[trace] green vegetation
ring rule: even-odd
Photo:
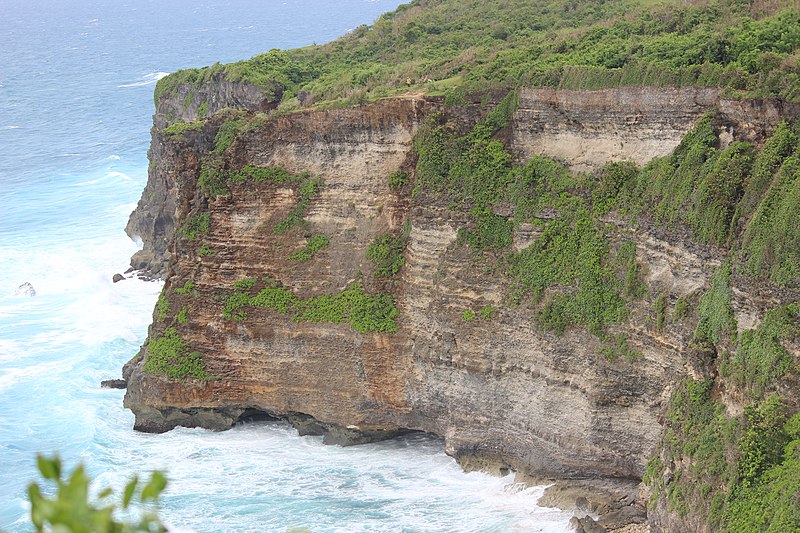
[[[199,293],[195,288],[195,284],[193,280],[187,280],[182,287],[178,287],[173,289],[174,293],[182,295],[186,295],[194,297],[198,297]]]
[[[781,286],[790,287],[800,287],[800,226],[797,222],[800,218],[800,146],[796,146],[793,152],[783,162],[777,171],[744,234],[742,246],[746,261],[743,271],[754,277],[768,279]],[[785,130],[776,133],[780,140],[786,135]]]
[[[188,322],[188,310],[184,305],[176,316],[176,320],[179,325],[186,325]]]
[[[687,299],[683,297],[676,299],[673,311],[673,322],[679,322],[685,320],[689,315],[689,303]]]
[[[367,257],[374,265],[374,275],[380,277],[390,277],[398,273],[405,263],[404,253],[410,232],[410,224],[406,223],[400,235],[395,236],[389,235],[383,235],[378,237],[369,245],[366,253]]]
[[[121,497],[115,498],[113,489],[105,488],[99,491],[96,499],[90,498],[89,492],[90,480],[83,465],[79,465],[67,474],[63,472],[63,466],[59,456],[47,457],[38,453],[37,458],[38,470],[47,485],[55,485],[55,493],[49,488],[44,489],[37,483],[31,483],[27,489],[31,507],[31,521],[37,532],[106,533],[163,532],[167,531],[158,516],[158,500],[167,484],[166,477],[159,471],[153,472],[147,482],[140,482],[136,475],[124,487]],[[128,520],[120,520],[115,516],[120,510],[127,516]]]
[[[656,298],[654,305],[656,314],[656,332],[662,333],[666,324],[667,312],[667,300],[668,296],[664,293],[660,293]]]
[[[729,285],[729,280],[731,272],[730,265],[725,263],[713,274],[711,288],[702,297],[699,304],[699,320],[694,335],[696,341],[708,341],[715,344],[719,343],[722,335],[733,335],[736,331],[736,323],[731,306],[731,293]]]
[[[169,301],[163,293],[159,295],[156,305],[155,311],[155,315],[156,321],[162,321],[166,318],[169,313]]]
[[[768,312],[757,328],[743,332],[738,339],[738,346],[734,354],[720,364],[720,374],[731,379],[754,399],[758,399],[773,389],[775,384],[788,372],[797,370],[791,355],[784,346],[783,342],[797,339],[800,335],[800,304],[796,303],[791,305],[779,307]]]
[[[149,373],[164,376],[170,380],[183,381],[187,378],[192,378],[204,381],[208,381],[214,378],[205,371],[201,354],[197,352],[190,352],[184,340],[174,328],[167,328],[161,335],[151,337],[147,345],[146,349],[144,370]]]
[[[473,311],[468,309],[468,310],[463,311],[462,316],[463,320],[466,322],[470,322],[476,319],[476,315]]]
[[[258,167],[247,165],[241,169],[230,173],[227,178],[229,181],[240,182],[251,181],[257,183],[261,182],[276,183],[302,183],[308,179],[309,175],[305,173],[298,174],[292,173],[280,167]]]
[[[323,248],[329,244],[330,238],[324,235],[316,234],[307,238],[306,243],[302,248],[292,253],[289,257],[289,259],[300,261],[308,261],[313,257]]]
[[[789,375],[796,379],[798,369],[792,363],[792,358],[781,345],[782,340],[795,340],[800,332],[797,305],[792,305],[771,310],[757,329],[745,332],[740,336],[736,354],[720,365],[720,373],[747,391],[750,400],[742,416],[730,417],[723,404],[714,399],[715,380],[696,381],[688,379],[674,391],[667,416],[667,425],[658,455],[651,458],[644,479],[654,492],[654,499],[663,494],[670,509],[682,516],[692,513],[706,519],[711,530],[728,532],[761,531],[794,531],[800,529],[800,515],[797,504],[800,488],[796,473],[800,462],[800,413],[793,413],[788,403],[770,391],[790,389],[777,386]],[[673,473],[672,480],[663,477],[665,469]]]
[[[360,284],[354,284],[338,293],[311,297],[304,300],[298,298],[290,291],[282,287],[274,280],[265,277],[264,287],[254,295],[249,294],[256,284],[250,284],[234,286],[234,291],[225,301],[223,312],[223,319],[245,320],[247,316],[245,307],[268,309],[284,314],[289,314],[294,322],[311,322],[348,323],[359,333],[381,332],[392,333],[397,331],[396,317],[400,314],[395,306],[393,297],[387,294],[371,295],[364,292]]]
[[[726,88],[731,94],[800,100],[800,75],[795,56],[800,44],[800,14],[791,1],[753,2],[744,0],[668,1],[656,5],[650,0],[617,0],[600,3],[578,3],[568,0],[465,3],[454,0],[413,1],[331,43],[287,51],[274,50],[239,63],[179,71],[158,81],[155,93],[156,102],[182,85],[192,87],[221,78],[258,85],[285,109],[324,102],[352,105],[408,90],[407,83],[433,94],[447,93],[449,102],[460,102],[472,92],[488,87],[533,86],[591,89],[622,86],[706,86]]]
[[[214,252],[212,248],[206,244],[204,244],[199,248],[198,253],[201,257],[204,257],[209,256],[214,254]]]
[[[179,119],[163,129],[163,133],[172,136],[181,136],[185,133],[189,131],[201,131],[204,125],[200,122],[195,122],[187,123]]]
[[[399,170],[394,172],[389,175],[388,182],[389,188],[396,191],[401,189],[408,183],[409,177],[408,171]]]
[[[284,233],[290,229],[303,223],[311,198],[317,195],[324,182],[321,177],[315,179],[308,177],[299,185],[299,199],[288,215],[273,228],[274,232],[279,234]]]
[[[493,318],[493,316],[496,310],[493,306],[484,306],[478,311],[478,315],[484,320],[489,321]]]
[[[199,236],[201,236],[208,232],[210,228],[210,213],[194,214],[179,231],[182,236],[190,240],[194,240]]]
[[[623,356],[628,362],[633,363],[643,355],[629,346],[628,340],[625,334],[615,334],[613,335],[605,335],[601,337],[604,341],[604,345],[600,349],[600,354],[604,356],[608,361],[613,362]]]

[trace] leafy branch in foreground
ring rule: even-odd
[[[56,491],[53,496],[46,495],[38,483],[31,483],[27,489],[31,505],[31,520],[37,532],[49,531],[58,532],[87,533],[167,532],[158,515],[158,500],[167,483],[166,477],[159,470],[152,473],[149,481],[140,483],[138,476],[133,477],[127,484],[120,499],[115,501],[112,488],[101,489],[96,500],[90,499],[89,490],[90,480],[83,465],[79,465],[70,474],[62,476],[62,462],[57,455],[50,458],[40,454],[36,456],[38,469],[45,481],[55,483]],[[118,520],[113,516],[118,510],[139,517],[129,520]]]

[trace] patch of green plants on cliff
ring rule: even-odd
[[[200,174],[198,178],[198,185],[205,194],[211,198],[228,193],[227,182],[227,173],[225,169],[223,159],[219,157],[207,156],[202,161]]]
[[[220,127],[215,136],[215,146],[212,152],[213,155],[222,156],[232,144],[240,130],[245,126],[246,122],[244,119],[238,118],[232,118],[225,121]]]
[[[404,253],[409,237],[411,228],[409,222],[406,222],[400,234],[396,235],[387,234],[376,237],[368,247],[366,253],[367,258],[374,264],[373,272],[376,277],[391,277],[398,273],[405,263]]]
[[[355,330],[361,333],[378,332],[393,333],[397,331],[396,319],[399,313],[395,306],[393,296],[386,294],[371,295],[363,292],[361,285],[355,284],[339,293],[331,295],[324,295],[310,298],[297,305],[292,320],[299,322],[323,322],[340,323],[349,322]]]
[[[396,191],[400,190],[407,184],[409,180],[409,173],[403,170],[398,170],[390,174],[388,178],[388,185],[391,190]]]
[[[187,295],[193,297],[199,296],[199,293],[195,287],[195,282],[192,280],[186,280],[183,285],[184,286],[174,288],[173,292],[180,295]]]
[[[156,321],[161,321],[165,320],[169,312],[170,305],[168,300],[164,293],[160,294],[156,303],[155,310],[155,317]]]
[[[188,308],[184,306],[180,310],[176,316],[176,320],[179,325],[186,325],[188,322]]]
[[[744,332],[739,336],[736,351],[720,363],[720,374],[734,381],[741,390],[747,391],[751,398],[757,398],[774,389],[781,378],[788,373],[797,370],[792,356],[782,343],[797,339],[800,334],[800,304],[794,304],[779,307],[768,312],[756,328]]]
[[[800,147],[795,147],[794,151],[782,163],[744,233],[742,249],[745,259],[743,271],[753,277],[767,279],[783,287],[800,287],[800,226],[797,222],[800,218]]]
[[[539,325],[561,335],[569,325],[585,325],[593,334],[604,337],[606,325],[621,323],[629,317],[627,307],[620,293],[620,283],[613,268],[607,262],[609,243],[602,226],[593,218],[585,206],[579,204],[573,213],[562,211],[561,216],[548,222],[545,226],[541,236],[528,247],[507,257],[507,272],[511,280],[514,292],[519,295],[529,295],[533,306],[541,302],[536,320]]]
[[[246,320],[246,307],[268,309],[284,314],[291,314],[291,320],[296,322],[341,323],[348,323],[359,333],[381,332],[392,333],[397,331],[396,320],[399,314],[392,296],[387,294],[372,295],[364,292],[360,284],[353,284],[338,293],[321,295],[304,299],[297,298],[291,291],[281,286],[274,280],[265,278],[263,287],[253,296],[250,291],[254,286],[234,288],[234,292],[225,299],[223,313],[225,319]]]
[[[653,490],[651,505],[659,498],[664,498],[670,510],[684,516],[690,513],[706,521],[711,530],[730,532],[759,531],[795,531],[800,524],[800,515],[796,504],[800,489],[795,470],[800,459],[800,414],[791,412],[787,404],[775,395],[765,396],[746,405],[744,415],[731,417],[726,412],[725,406],[715,399],[713,380],[698,381],[687,379],[676,387],[671,398],[660,453],[649,460],[643,481]]]
[[[670,401],[661,448],[661,456],[651,459],[644,479],[654,491],[654,498],[664,497],[670,510],[684,517],[691,511],[707,518],[711,524],[717,525],[721,519],[727,497],[726,489],[737,482],[736,456],[737,444],[741,430],[739,420],[726,417],[724,405],[712,399],[713,380],[698,381],[687,379],[676,387]],[[664,480],[664,469],[669,469],[672,478]]]
[[[300,261],[308,261],[316,255],[321,250],[329,244],[330,238],[324,235],[316,234],[307,238],[306,243],[303,247],[289,255],[289,259]]]
[[[214,378],[206,372],[200,352],[190,351],[185,341],[174,328],[168,328],[161,334],[149,340],[146,349],[144,370],[152,374],[163,376],[171,380],[180,381],[191,378],[203,381],[208,381]]]
[[[229,181],[242,182],[251,181],[257,183],[263,182],[272,183],[301,183],[309,178],[308,173],[293,173],[281,167],[259,167],[248,165],[240,169],[229,173],[228,178]]]
[[[767,139],[762,148],[756,155],[751,173],[746,182],[743,196],[737,208],[736,219],[749,220],[752,216],[772,184],[776,174],[780,169],[786,158],[790,156],[796,148],[799,139],[798,135],[786,121],[781,121],[772,135]]]
[[[728,240],[735,209],[742,194],[745,181],[749,177],[753,160],[753,149],[748,143],[734,142],[717,154],[707,173],[700,178],[694,194],[695,200],[694,210],[688,216],[695,236],[699,241],[721,246]]]
[[[194,214],[184,225],[179,231],[182,236],[190,240],[195,240],[196,238],[205,234],[210,230],[210,213]]]
[[[747,443],[753,443],[750,453],[759,467],[759,474],[752,482],[742,486],[729,504],[725,518],[723,531],[734,532],[757,531],[771,533],[800,530],[800,478],[797,474],[800,470],[800,414],[796,414],[786,421],[780,431],[776,431],[776,427],[782,418],[779,413],[776,421],[774,412],[760,413],[753,416],[752,411],[749,418],[757,419],[745,437]],[[770,436],[765,442],[758,436],[762,432]]]
[[[275,225],[273,229],[275,233],[282,234],[290,229],[303,223],[311,199],[316,196],[324,183],[323,178],[313,178],[307,177],[300,185],[297,192],[300,195],[298,201],[285,218]]]
[[[644,297],[647,293],[647,286],[643,279],[643,274],[641,270],[641,266],[637,259],[637,249],[635,241],[626,241],[618,247],[614,261],[614,266],[621,270],[621,274],[623,281],[623,295],[630,300],[636,300]]]
[[[643,169],[638,178],[639,185],[634,196],[642,199],[641,207],[649,211],[651,216],[657,223],[673,225],[680,222],[688,225],[693,201],[699,182],[707,176],[717,154],[716,145],[718,140],[712,124],[712,115],[705,115],[683,138],[679,145],[669,157],[654,160]]]
[[[185,133],[191,131],[201,131],[203,128],[203,122],[191,122],[187,123],[179,119],[163,129],[163,133],[172,136],[181,136]]]
[[[712,277],[710,289],[700,299],[698,311],[699,319],[694,335],[696,341],[708,341],[716,345],[724,337],[734,335],[736,331],[736,322],[731,305],[731,291],[729,281],[731,273],[730,264],[724,262],[715,272]]]

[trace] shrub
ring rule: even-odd
[[[151,338],[146,346],[144,370],[149,373],[164,376],[170,380],[181,381],[190,378],[206,381],[213,379],[205,370],[200,353],[196,352],[190,352],[183,339],[174,328],[167,328],[161,335]]]
[[[298,201],[288,215],[273,228],[275,232],[279,234],[284,233],[293,227],[302,224],[310,201],[319,191],[324,182],[321,178],[314,179],[310,178],[306,178],[301,184],[298,191],[300,196]]]
[[[409,174],[401,169],[390,174],[388,180],[388,184],[389,188],[396,191],[402,189],[408,182]]]
[[[398,273],[405,263],[404,252],[408,239],[408,235],[410,231],[410,226],[406,226],[401,234],[397,236],[387,235],[377,236],[368,247],[366,253],[367,257],[374,265],[373,275],[380,277],[390,277]]]
[[[190,240],[194,240],[199,236],[203,235],[209,231],[210,225],[210,213],[200,213],[202,214],[197,214],[191,217],[183,227],[179,231],[181,235]]]
[[[289,259],[300,261],[308,261],[313,257],[323,248],[329,244],[330,238],[324,235],[316,234],[308,238],[305,245],[300,249],[292,253],[289,257]]]

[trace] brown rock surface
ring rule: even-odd
[[[133,258],[134,266],[165,277],[169,316],[155,322],[152,335],[174,325],[216,380],[175,382],[144,372],[141,356],[126,367],[127,391],[124,404],[135,413],[137,430],[163,432],[179,425],[224,429],[255,411],[295,419],[302,431],[325,433],[329,441],[348,442],[391,435],[398,430],[420,430],[444,437],[447,451],[466,467],[494,471],[509,469],[559,479],[598,477],[640,481],[647,460],[661,435],[661,418],[674,383],[691,371],[684,353],[690,331],[678,324],[670,324],[660,333],[645,321],[620,328],[643,357],[634,362],[608,362],[600,353],[597,338],[576,327],[559,337],[534,329],[529,309],[505,305],[503,281],[485,273],[455,239],[465,220],[435,198],[387,187],[389,173],[412,165],[411,139],[425,117],[441,108],[439,101],[411,98],[384,101],[358,108],[296,113],[267,120],[237,139],[229,151],[231,165],[278,166],[324,178],[325,184],[309,206],[306,226],[278,236],[270,229],[295,206],[296,185],[231,183],[229,194],[208,200],[196,187],[202,157],[211,150],[218,122],[213,119],[178,140],[154,129],[149,182],[126,230],[142,238],[145,248]],[[713,90],[624,89],[600,91],[523,91],[511,128],[511,145],[519,161],[538,154],[567,159],[577,168],[595,168],[610,159],[632,159],[640,163],[670,152],[699,117],[719,102]],[[368,292],[392,292],[400,310],[398,334],[358,333],[348,324],[298,323],[275,311],[248,309],[245,321],[223,320],[221,299],[237,279],[272,277],[302,298],[337,292],[358,279]],[[715,252],[665,240],[657,231],[631,233],[649,285],[667,294],[670,302],[708,286],[711,273],[721,259]],[[411,226],[405,266],[394,280],[373,277],[365,252],[374,237],[399,230],[407,220]],[[200,256],[197,243],[175,232],[192,214],[208,209],[211,227],[202,240],[214,253]],[[330,237],[330,243],[308,262],[287,258],[315,232]],[[491,320],[464,321],[462,311],[491,305],[498,309]],[[191,280],[198,295],[177,294],[172,290]],[[536,238],[530,227],[514,239],[520,247]],[[173,316],[185,306],[189,323],[178,326]],[[758,309],[742,304],[740,314],[758,316]]]

